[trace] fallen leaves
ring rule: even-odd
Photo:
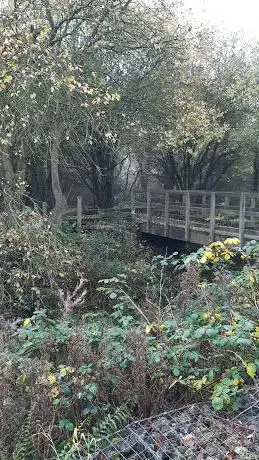
[[[188,435],[183,436],[182,441],[183,445],[187,447],[194,447],[197,443],[195,437],[191,432],[190,434],[186,434]]]
[[[235,452],[233,450],[229,450],[226,454],[224,458],[224,460],[235,460],[236,458]]]

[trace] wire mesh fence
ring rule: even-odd
[[[217,417],[214,412],[206,406],[193,405],[182,409],[172,411],[155,417],[132,423],[111,437],[103,437],[95,454],[88,455],[90,460],[136,460],[140,459],[167,460],[171,459],[179,460],[259,460],[259,445],[258,441],[259,433],[259,420],[252,425],[239,421]]]

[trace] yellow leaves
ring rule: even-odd
[[[10,75],[5,75],[4,79],[3,77],[3,82],[6,83],[10,83],[12,81],[13,77]]]
[[[243,385],[244,384],[244,380],[241,378],[236,378],[232,380],[232,385],[235,386]]]
[[[27,383],[28,377],[26,372],[22,372],[20,376],[20,382],[23,384],[21,385],[25,385]]]
[[[215,319],[219,321],[222,319],[220,314],[219,313],[215,313],[214,316]]]
[[[225,261],[227,261],[231,259],[231,254],[230,253],[226,253],[223,257]]]
[[[59,272],[58,274],[60,278],[64,278],[65,276],[66,275],[62,272]]]
[[[225,239],[224,244],[224,245],[228,246],[237,247],[235,246],[240,246],[240,240],[238,238],[234,238],[233,236],[233,238],[229,238]]]
[[[205,320],[207,320],[211,323],[215,323],[217,321],[221,321],[222,318],[220,314],[212,311],[213,312],[206,312],[202,314],[202,318]]]
[[[61,377],[65,377],[66,376],[74,373],[75,371],[75,369],[69,366],[59,366],[59,373]]]
[[[120,101],[121,97],[119,93],[114,93],[112,94],[111,95],[111,100],[114,101]]]
[[[12,82],[13,78],[11,75],[6,75],[8,74],[1,76],[0,79],[0,91],[4,91],[6,88],[6,86],[7,84]]]
[[[259,280],[258,279],[257,273],[251,273],[248,278],[249,282],[252,284],[258,284]]]
[[[254,332],[252,333],[251,334],[251,338],[256,341],[259,341],[259,326],[256,326],[256,328]]]
[[[183,383],[191,387],[197,391],[199,391],[203,388],[202,387],[210,384],[208,377],[205,375],[201,378],[197,378],[193,375],[190,375],[190,376],[183,380],[182,381],[181,383]]]
[[[202,264],[205,264],[207,261],[207,257],[204,255],[203,255],[200,260],[201,265]]]
[[[196,379],[192,381],[192,384],[193,388],[197,390],[197,391],[201,390],[202,387],[207,384],[208,380],[206,376],[204,376],[200,379]]]
[[[210,318],[210,314],[211,313],[207,312],[202,314],[202,318],[206,320]]]
[[[222,242],[218,241],[211,243],[209,247],[212,248],[220,248],[224,249],[224,244]]]
[[[55,385],[57,381],[56,376],[54,374],[50,373],[51,374],[48,374],[47,378],[51,385]]]
[[[164,325],[162,324],[158,325],[160,324],[155,324],[151,323],[153,324],[148,324],[145,329],[146,334],[162,332],[164,329]]]
[[[48,381],[51,386],[51,390],[50,393],[52,398],[56,398],[62,391],[62,387],[59,388],[59,384],[61,383],[62,378],[65,378],[70,376],[75,373],[75,368],[74,368],[70,366],[59,365],[54,374],[53,371],[48,373],[47,378]]]
[[[63,81],[64,81],[65,84],[69,86],[70,85],[74,85],[75,87],[76,81],[75,76],[71,75],[70,76],[66,76]]]
[[[256,376],[256,372],[257,368],[255,363],[251,362],[247,362],[246,364],[245,362],[245,366],[247,375],[251,377],[252,378],[254,378]]]
[[[236,333],[232,330],[228,330],[230,331],[226,331],[224,334],[225,336],[229,336],[230,337],[234,335]]]
[[[54,399],[55,398],[60,394],[59,390],[57,386],[56,386],[52,388],[51,391],[51,395]]]
[[[31,320],[28,318],[24,320],[22,324],[22,327],[26,329],[28,327],[31,325]]]
[[[210,244],[208,248],[207,247],[200,259],[200,264],[212,263],[227,262],[231,261],[232,257],[236,254],[235,253],[231,248],[236,245],[236,243],[240,241],[236,238],[227,238],[223,244],[221,241],[217,241]]]

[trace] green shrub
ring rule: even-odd
[[[39,236],[35,233],[28,238],[31,243],[30,259],[25,257],[26,217],[22,227],[24,245],[20,237],[13,242],[9,231],[2,235],[7,271],[12,282],[10,288],[3,275],[11,299],[16,299],[13,292],[14,268],[18,269],[18,262],[32,274],[38,272],[57,301],[53,303],[51,296],[40,296],[40,308],[36,308],[39,304],[29,302],[28,287],[24,288],[22,308],[18,310],[23,319],[17,317],[8,324],[4,319],[0,325],[0,410],[1,450],[10,459],[13,453],[22,454],[26,446],[39,459],[48,458],[51,440],[57,451],[70,455],[78,449],[85,453],[89,446],[84,440],[99,436],[95,427],[103,428],[107,423],[113,426],[112,418],[118,408],[127,406],[135,417],[145,417],[169,407],[181,398],[182,403],[202,398],[210,400],[215,410],[235,410],[242,405],[248,389],[253,387],[259,367],[259,326],[258,322],[259,276],[257,244],[253,243],[241,249],[228,243],[213,245],[190,256],[180,258],[175,254],[166,257],[158,256],[151,260],[144,250],[136,245],[135,252],[130,249],[134,241],[126,243],[125,255],[134,255],[134,259],[123,261],[124,242],[122,237],[116,250],[116,232],[94,239],[94,234],[71,237],[51,229],[36,216],[30,214],[31,227],[37,223]],[[84,280],[75,285],[82,272],[94,273],[94,266],[98,267],[95,276],[89,275],[93,291],[98,288],[102,309],[92,308],[85,295]],[[114,276],[108,276],[107,267],[98,254],[109,240],[107,260],[114,262]],[[47,239],[53,258],[45,257],[37,247],[37,242],[45,248]],[[97,277],[102,271],[106,276],[99,284]],[[202,260],[209,250],[217,260],[212,261],[211,255]],[[83,307],[79,316],[76,308],[83,302]],[[23,443],[22,426],[27,434]],[[30,423],[24,423],[30,413]],[[124,268],[119,274],[117,268]],[[10,428],[6,434],[5,426]]]

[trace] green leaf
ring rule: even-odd
[[[117,298],[117,293],[113,292],[109,294],[110,299],[114,299]]]
[[[174,367],[173,370],[173,375],[177,377],[180,375],[180,369],[178,367]]]
[[[194,338],[196,339],[200,339],[203,335],[204,337],[205,332],[205,328],[203,326],[202,328],[198,328],[194,333]]]
[[[69,431],[73,431],[74,429],[74,425],[72,421],[71,423],[71,421],[67,419],[63,419],[59,421],[59,425],[58,425],[60,429],[64,429]]]
[[[13,77],[11,75],[7,75],[3,78],[3,82],[6,83],[10,83],[12,81]]]
[[[217,411],[222,410],[224,406],[224,402],[223,398],[218,397],[214,397],[213,399],[212,397],[212,404],[213,408]]]
[[[245,364],[247,375],[251,377],[252,378],[254,378],[256,376],[256,372],[257,368],[255,363],[251,362],[249,362]]]

